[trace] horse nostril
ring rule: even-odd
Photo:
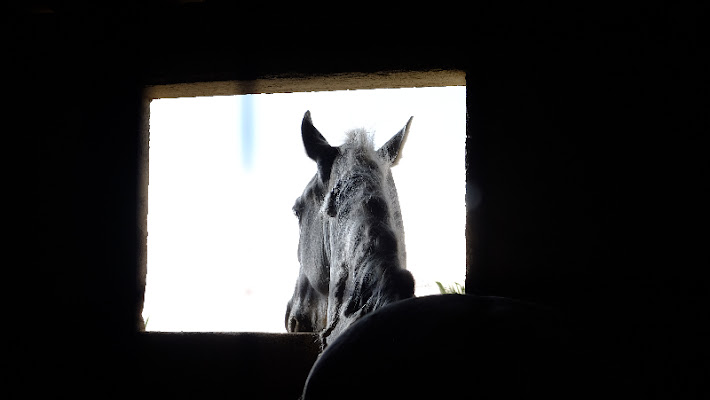
[[[297,316],[291,316],[288,321],[288,326],[287,328],[289,332],[312,332],[314,331],[311,323],[309,319],[302,315]]]

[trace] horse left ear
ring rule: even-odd
[[[318,168],[318,174],[323,183],[327,183],[330,177],[331,169],[338,152],[337,148],[330,146],[328,142],[316,128],[313,124],[310,111],[306,111],[302,123],[302,138],[306,152],[309,158],[317,162]]]
[[[397,164],[400,158],[401,150],[406,141],[413,118],[411,116],[406,125],[386,143],[381,148],[377,150],[378,155],[383,159],[389,162],[392,167]]]

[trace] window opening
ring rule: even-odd
[[[143,314],[147,331],[241,331],[286,332],[283,323],[286,304],[292,295],[299,269],[297,257],[298,225],[290,207],[317,170],[315,164],[305,155],[299,131],[304,112],[309,109],[318,128],[332,145],[342,144],[345,131],[362,127],[373,133],[378,148],[402,127],[411,115],[415,117],[399,163],[392,170],[404,219],[407,266],[417,281],[415,295],[439,294],[437,281],[448,287],[465,281],[465,86],[440,87],[354,90],[161,99],[151,101],[148,203],[147,276]]]

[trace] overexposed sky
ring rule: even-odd
[[[333,146],[342,145],[347,130],[363,127],[374,133],[377,148],[403,127],[410,116],[415,116],[399,164],[392,169],[404,220],[407,266],[417,280],[416,296],[439,293],[434,280],[447,284],[465,281],[465,87],[387,89],[164,99],[151,102],[150,128],[147,285],[143,315],[150,331],[248,331],[285,332],[284,321],[286,303],[291,298],[299,269],[297,258],[298,224],[290,208],[317,170],[303,149],[300,129],[304,111],[310,110],[315,125]]]

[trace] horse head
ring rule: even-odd
[[[286,314],[286,329],[291,332],[320,332],[324,347],[359,318],[382,306],[414,295],[414,281],[412,275],[405,269],[406,263],[402,217],[390,168],[398,162],[412,119],[380,149],[375,151],[371,136],[362,130],[350,131],[346,143],[337,147],[331,146],[313,124],[310,112],[306,112],[302,124],[302,137],[306,153],[317,165],[317,172],[295,203],[293,210],[299,221],[300,236],[298,250],[300,272],[292,299],[288,303]]]

